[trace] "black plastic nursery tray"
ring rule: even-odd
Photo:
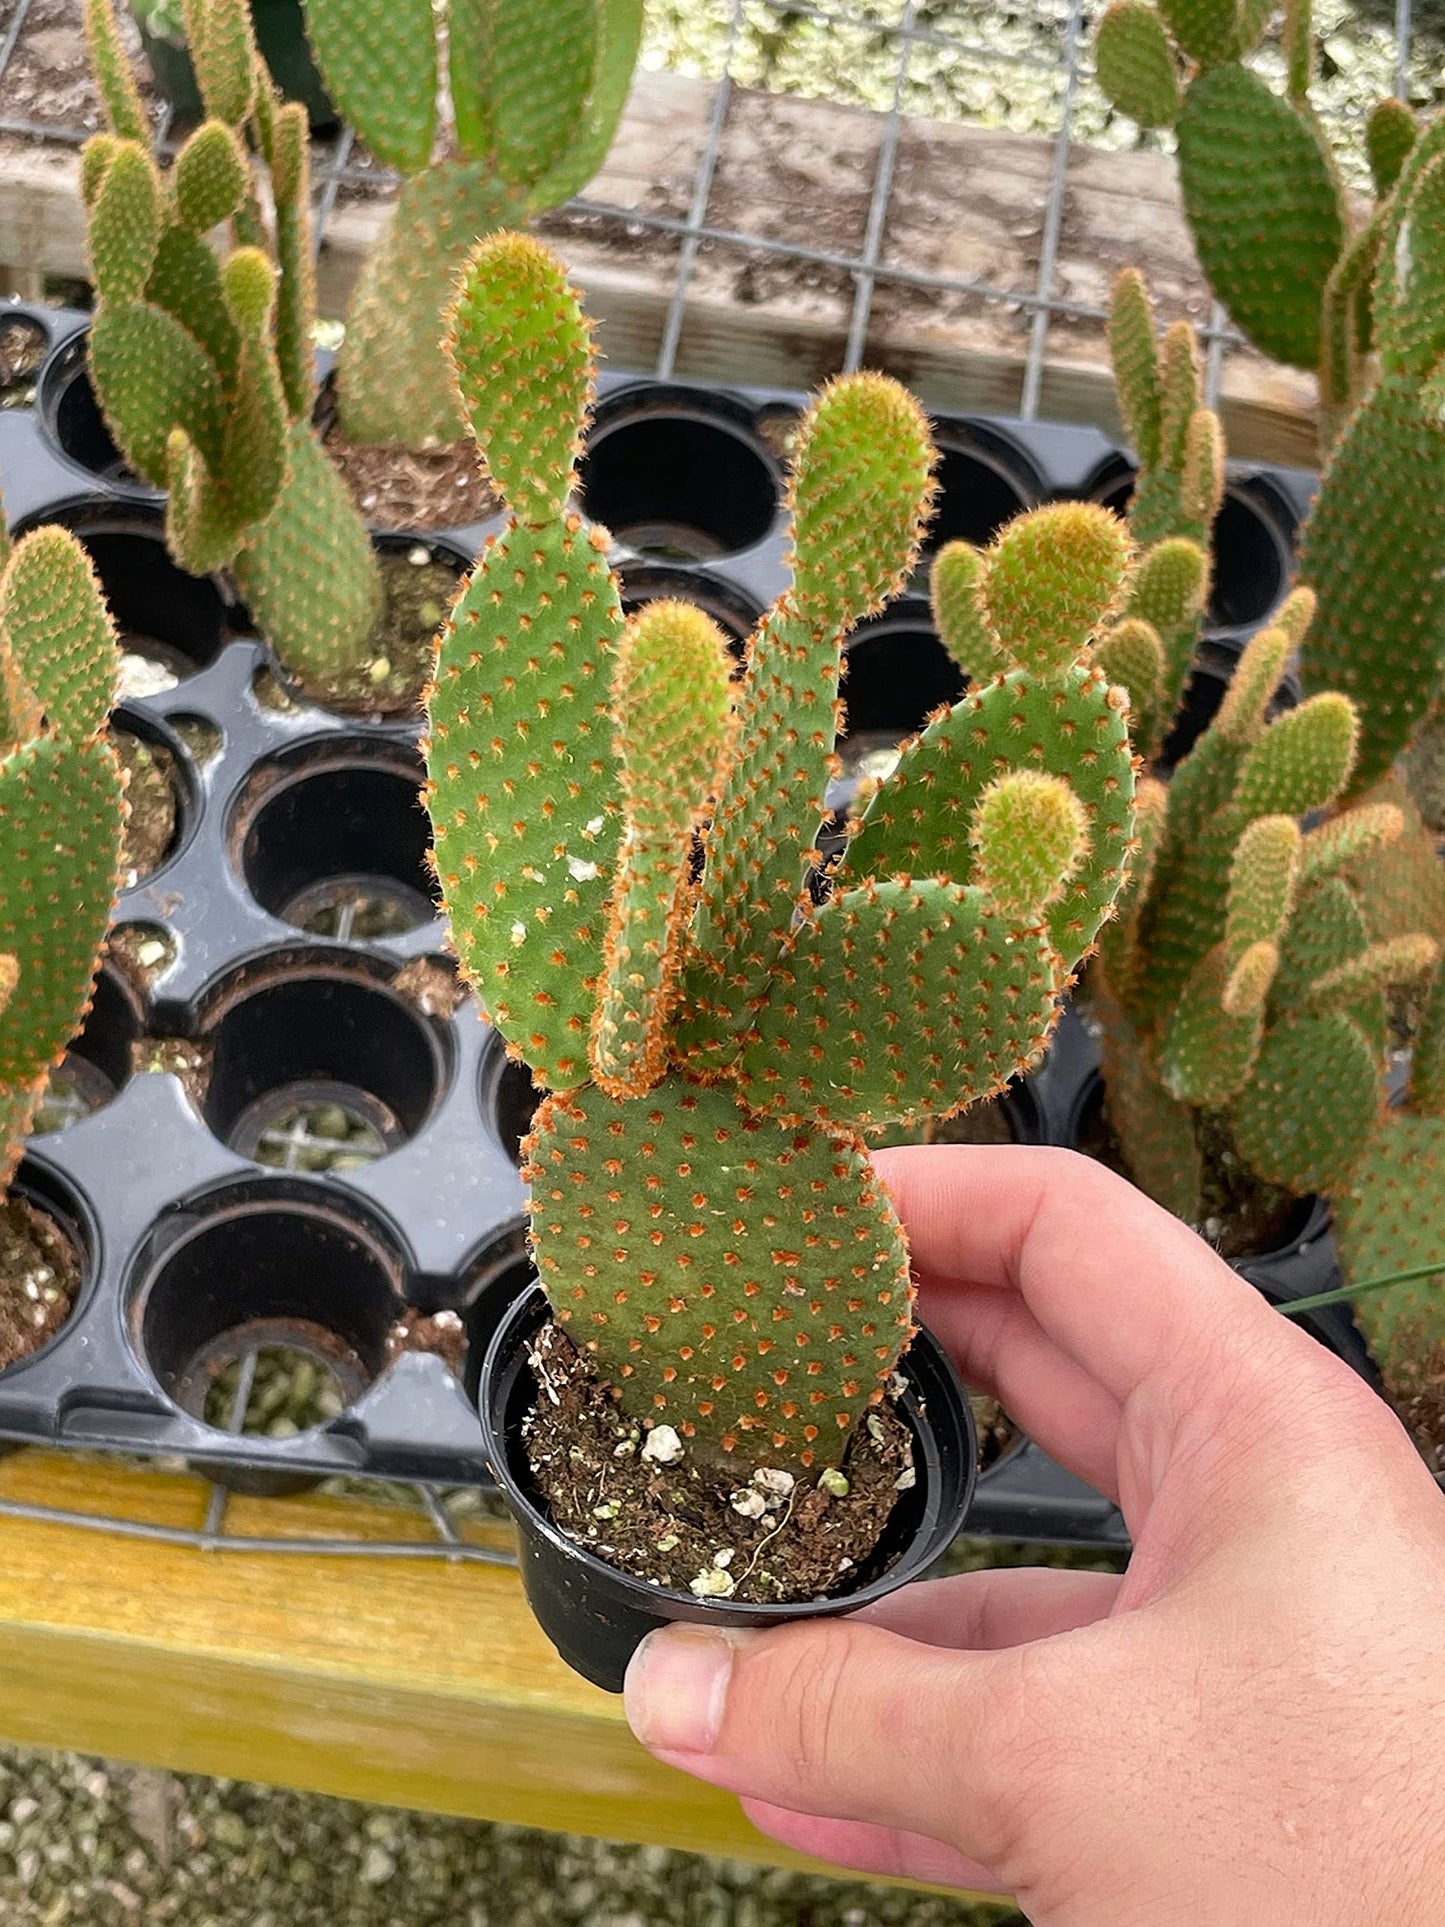
[[[464,1485],[490,1482],[473,1401],[481,1355],[502,1311],[528,1280],[517,1148],[531,1112],[531,1085],[457,986],[430,890],[415,725],[335,714],[289,699],[227,585],[182,576],[164,555],[158,496],[125,480],[84,376],[84,314],[14,305],[0,310],[0,331],[29,330],[45,358],[34,387],[0,406],[0,479],[12,528],[63,521],[90,549],[130,653],[120,725],[167,754],[178,812],[171,849],[121,896],[112,958],[58,1088],[51,1130],[33,1139],[20,1180],[79,1235],[87,1272],[73,1318],[45,1349],[0,1376],[0,1438],[185,1456],[223,1483],[269,1491],[339,1473]],[[612,531],[627,604],[678,594],[705,606],[739,643],[785,581],[782,462],[801,399],[605,375],[583,480],[587,511]],[[1019,510],[1061,494],[1122,501],[1131,476],[1127,458],[1092,428],[943,418],[940,507],[931,540],[985,539]],[[1236,468],[1219,525],[1211,642],[1193,692],[1191,727],[1208,719],[1240,643],[1285,594],[1294,536],[1312,484],[1303,472]],[[839,800],[961,682],[932,631],[924,581],[852,640]],[[1124,1523],[1112,1505],[1019,1439],[981,1476],[969,1530],[1009,1537],[1122,1546]],[[1019,1136],[1070,1143],[1093,1068],[1091,1039],[1071,1018],[1045,1070],[1006,1105]],[[277,1352],[302,1353],[330,1394],[314,1425],[242,1432],[253,1375]],[[426,539],[382,538],[463,570],[485,531],[480,526]],[[1316,1290],[1331,1254],[1317,1222],[1294,1255]]]

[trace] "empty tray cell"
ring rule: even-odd
[[[400,1262],[380,1232],[321,1199],[297,1195],[296,1185],[246,1184],[195,1202],[158,1226],[140,1260],[129,1320],[140,1354],[158,1384],[182,1410],[218,1431],[283,1438],[325,1423],[355,1401],[387,1364],[387,1335],[402,1308]],[[243,1472],[225,1480],[243,1490]]]
[[[938,430],[937,496],[934,515],[926,533],[925,547],[930,553],[959,538],[980,547],[989,543],[998,530],[1038,499],[1041,485],[1020,453],[1007,449],[1001,439],[980,431],[952,432],[945,426]]]
[[[168,556],[160,513],[138,506],[109,512],[83,508],[46,516],[70,528],[90,556],[119,634],[121,648],[120,693],[123,700],[159,694],[216,660],[226,634],[227,606],[214,581],[186,574]]]
[[[844,769],[828,800],[835,810],[851,800],[863,780],[886,777],[896,765],[899,745],[920,729],[934,711],[957,701],[965,687],[964,677],[939,640],[925,601],[908,597],[883,615],[861,625],[847,646],[842,691],[846,720],[836,748]]]
[[[90,1011],[51,1080],[31,1125],[32,1135],[60,1131],[101,1109],[110,1102],[132,1073],[134,1049],[143,1029],[140,1003],[124,978],[114,969],[102,969],[97,978]]]
[[[448,1067],[443,1030],[391,989],[348,970],[286,965],[250,976],[245,987],[224,997],[205,1027],[212,1063],[202,1110],[213,1132],[239,1154],[286,1171],[317,1174],[357,1168],[389,1153],[416,1133],[426,1121],[446,1080]]]
[[[272,760],[256,769],[239,803],[232,840],[246,884],[257,901],[275,916],[313,934],[353,942],[390,937],[429,923],[438,915],[428,863],[430,827],[418,793],[423,773],[415,756],[404,750],[330,740]]]
[[[726,412],[720,399],[647,399],[631,395],[599,410],[581,470],[581,492],[587,515],[607,528],[614,540],[644,554],[681,561],[702,562],[746,550],[769,535],[780,509],[781,473],[761,442],[750,431],[744,411]]]

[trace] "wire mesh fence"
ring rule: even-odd
[[[1026,420],[1038,415],[1051,333],[1061,321],[1103,329],[1104,308],[1070,296],[1059,282],[1071,165],[1077,146],[1167,146],[1167,136],[1141,135],[1114,116],[1093,78],[1089,52],[1096,0],[864,0],[834,7],[806,0],[651,0],[643,63],[708,81],[712,89],[690,179],[631,206],[584,193],[554,220],[584,224],[602,242],[650,236],[663,250],[670,284],[652,372],[665,379],[676,375],[701,262],[728,252],[838,277],[847,307],[836,368],[850,371],[869,361],[881,287],[998,306],[1023,319],[1026,334],[1015,411]],[[894,220],[904,132],[919,118],[1041,136],[1047,152],[1027,274],[1011,279],[941,271],[910,255]],[[849,185],[859,213],[847,240],[828,243],[740,226],[719,194],[719,172],[730,120],[758,94],[816,96],[877,114],[870,179]],[[1319,0],[1315,13],[1323,44],[1321,113],[1332,134],[1354,149],[1371,103],[1390,90],[1426,108],[1445,99],[1445,8],[1413,17],[1411,0]],[[0,140],[75,149],[100,126],[99,105],[85,71],[78,0],[0,0]],[[432,1530],[426,1541],[253,1536],[228,1529],[228,1492],[217,1485],[195,1530],[0,1497],[0,1517],[48,1520],[206,1549],[507,1562],[509,1553],[467,1541],[442,1493],[426,1485],[411,1489],[409,1504]],[[339,207],[353,199],[384,198],[396,185],[345,128],[317,145],[313,169],[315,245],[323,250]],[[1216,304],[1202,328],[1210,400],[1218,394],[1224,355],[1239,339]],[[241,1433],[258,1360],[242,1359],[230,1410],[218,1416],[218,1429]],[[304,1158],[315,1121],[277,1124],[275,1153],[290,1167]],[[172,145],[172,111],[151,97],[157,147]],[[967,221],[967,183],[961,183],[959,220]],[[1261,58],[1267,70],[1279,53],[1267,43]]]

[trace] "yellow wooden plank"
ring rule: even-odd
[[[19,1517],[0,1517],[0,1736],[181,1771],[256,1780],[384,1804],[576,1832],[830,1872],[757,1836],[733,1799],[659,1765],[631,1739],[618,1700],[595,1690],[559,1662],[529,1616],[514,1569],[416,1559],[291,1553],[209,1552]],[[0,1500],[195,1530],[203,1523],[209,1488],[190,1477],[27,1450],[0,1462]],[[312,1495],[281,1500],[232,1499],[227,1528],[250,1536],[400,1541],[432,1537],[426,1522],[397,1507]],[[479,1523],[469,1536],[506,1544],[510,1528]]]

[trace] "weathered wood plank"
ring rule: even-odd
[[[1044,139],[913,120],[901,140],[882,261],[917,273],[963,277],[1003,290],[1034,290],[1053,151]],[[864,110],[737,89],[727,119],[707,220],[710,226],[844,257],[856,254],[863,235],[881,121]],[[808,387],[839,366],[854,296],[853,276],[837,264],[800,262],[725,241],[708,241],[699,252],[690,279],[677,373],[692,379]],[[1171,159],[1075,149],[1070,160],[1056,292],[1070,302],[1102,308],[1116,268],[1130,262],[1146,271],[1163,317],[1208,318],[1209,306],[1178,201]],[[912,285],[883,274],[876,285],[868,361],[908,379],[933,407],[1006,414],[1019,408],[1031,312],[1018,304]],[[543,224],[582,284],[599,323],[602,348],[616,366],[644,369],[654,363],[677,277],[677,237],[617,220],[567,215]],[[711,83],[662,72],[640,74],[611,155],[588,198],[619,209],[677,218],[686,212],[712,97]],[[12,271],[84,275],[84,230],[73,154],[0,140],[0,265]],[[1242,349],[1226,357],[1221,404],[1233,454],[1308,466],[1314,455],[1312,382]],[[1047,339],[1040,414],[1118,429],[1098,321],[1056,316]],[[384,201],[346,189],[330,220],[318,267],[322,312],[339,316],[360,265],[388,216]]]
[[[526,1610],[515,1570],[382,1557],[199,1551],[60,1525],[0,1518],[0,1735],[13,1742],[62,1747],[148,1765],[256,1780],[376,1802],[824,1870],[756,1836],[733,1799],[657,1764],[629,1736],[618,1701],[588,1686],[558,1661]],[[26,1451],[0,1462],[0,1499],[197,1529],[203,1521],[209,1489],[198,1479]],[[232,1499],[229,1527],[250,1536],[426,1541],[430,1526],[401,1508],[309,1495],[285,1500]],[[508,1543],[509,1528],[473,1527],[479,1541]]]

